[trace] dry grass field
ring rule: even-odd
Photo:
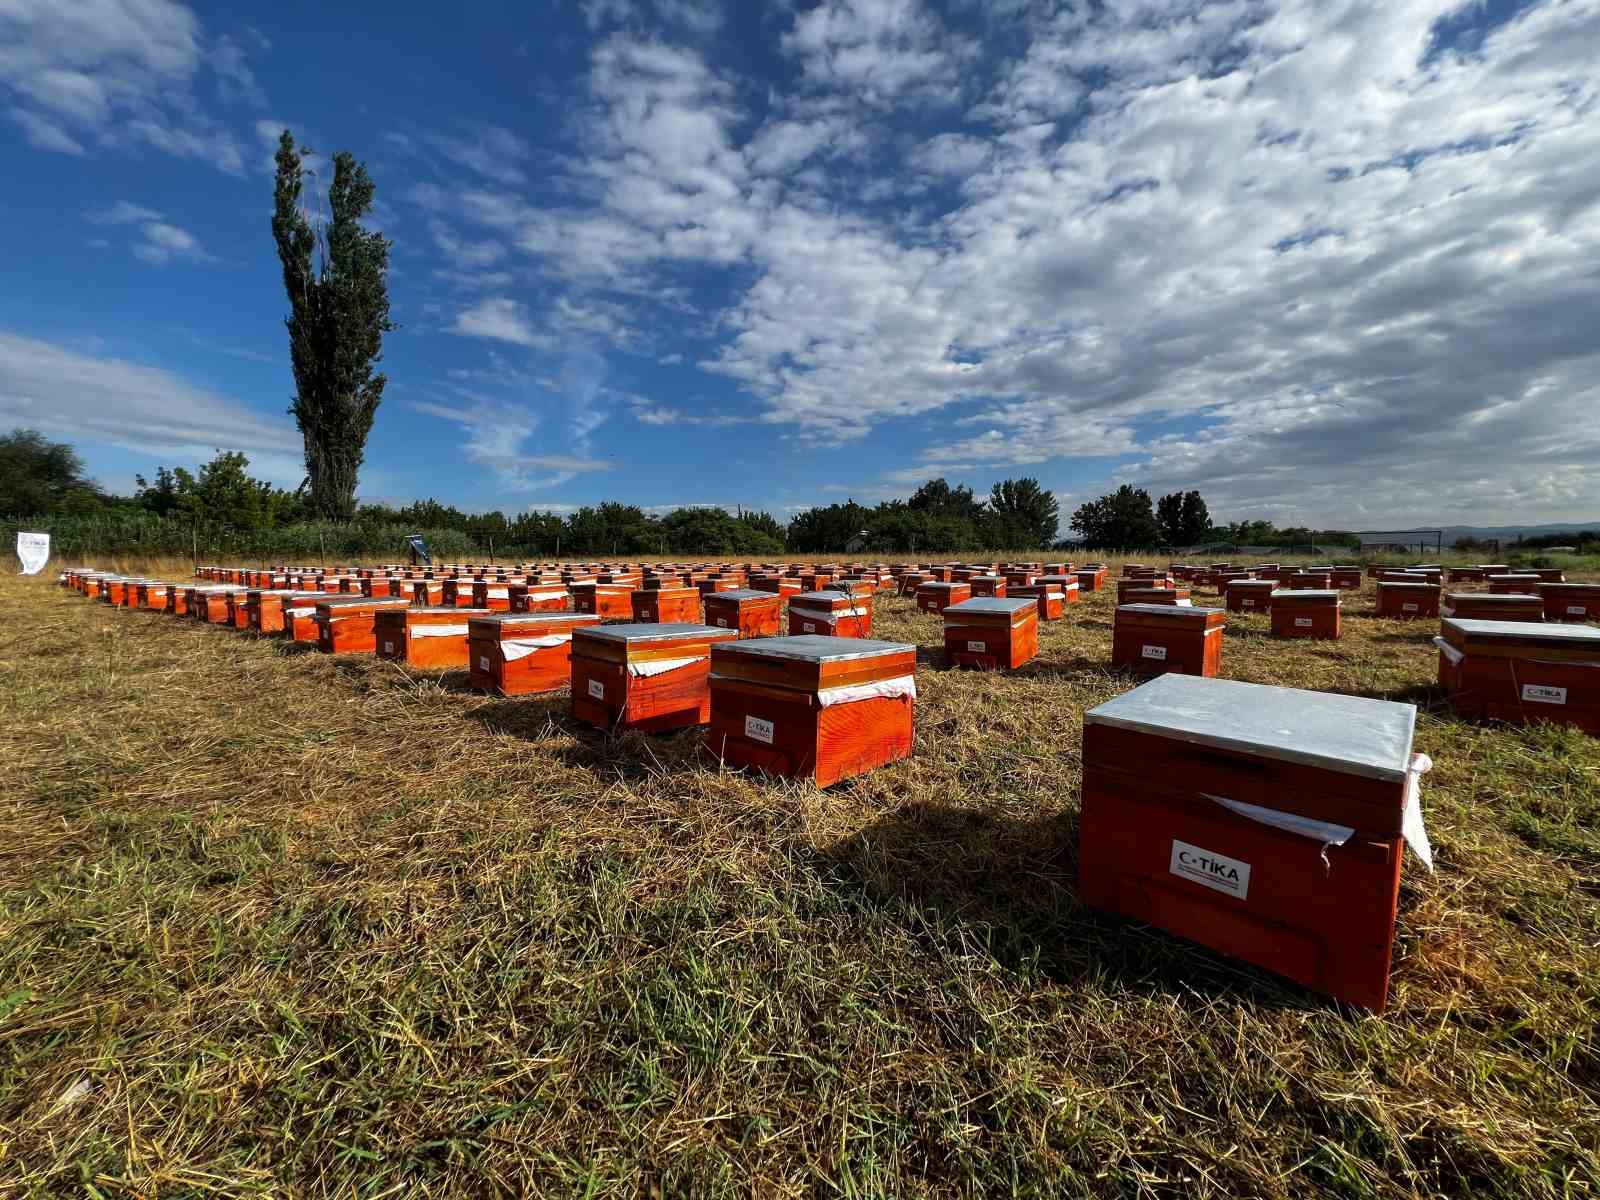
[[[940,624],[898,599],[879,600],[877,634],[921,645],[915,757],[825,792],[716,770],[694,734],[609,739],[570,722],[565,694],[509,701],[472,695],[459,675],[419,675],[369,657],[333,658],[156,614],[112,611],[44,580],[4,576],[0,599],[0,1195],[1111,1196],[1587,1197],[1600,1192],[1600,741],[1568,730],[1466,724],[1451,717],[1434,686],[1436,624],[1373,620],[1371,587],[1346,601],[1345,637],[1334,645],[1273,641],[1262,617],[1231,617],[1222,664],[1226,677],[1405,700],[1421,707],[1417,745],[1437,763],[1422,788],[1438,873],[1406,863],[1389,1013],[1374,1018],[1149,929],[1090,912],[1075,895],[1081,713],[1136,682],[1108,669],[1114,595],[1096,594],[1042,630],[1038,661],[1011,676],[946,671],[939,661]]]

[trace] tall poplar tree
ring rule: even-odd
[[[318,216],[315,228],[302,206],[305,151],[285,129],[276,155],[275,208],[272,225],[291,311],[287,319],[296,394],[290,409],[303,435],[310,504],[320,516],[343,521],[354,515],[357,480],[367,440],[387,379],[372,368],[381,360],[382,335],[392,329],[386,277],[390,245],[380,232],[366,230],[360,221],[371,209],[376,190],[364,166],[346,151],[334,156],[327,217]]]

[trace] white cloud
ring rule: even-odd
[[[186,5],[169,0],[9,0],[0,7],[0,88],[11,98],[10,114],[36,148],[82,155],[89,143],[122,148],[150,146],[176,156],[202,160],[236,175],[243,170],[243,157],[233,135],[198,104],[193,88],[203,66],[213,69],[226,96],[259,102],[261,98],[241,42],[225,37],[208,47],[196,15]]]
[[[797,16],[792,31],[781,39],[782,48],[800,59],[807,79],[816,86],[848,88],[856,99],[871,102],[890,100],[914,88],[923,99],[940,98],[952,103],[960,96],[959,64],[977,52],[974,43],[948,33],[933,12],[918,0],[825,0]]]
[[[131,247],[133,253],[142,260],[153,265],[163,265],[175,258],[183,258],[199,262],[215,261],[195,236],[165,219],[161,213],[123,200],[106,209],[93,211],[86,215],[88,220],[98,225],[122,225],[133,224],[139,227],[140,238]]]
[[[506,186],[525,184],[528,178],[522,165],[531,157],[531,150],[525,140],[505,128],[495,125],[483,125],[474,129],[447,134],[428,134],[424,141],[454,164],[465,168],[493,182]]]
[[[80,442],[107,444],[152,456],[152,462],[204,461],[220,449],[244,451],[259,473],[278,481],[299,482],[302,441],[289,417],[268,418],[229,398],[195,386],[172,372],[116,358],[92,355],[36,339],[0,331],[0,426],[36,428],[47,435]]]
[[[473,396],[466,404],[422,400],[409,405],[416,411],[456,424],[467,435],[461,449],[471,462],[492,472],[501,486],[520,491],[532,491],[559,486],[584,473],[610,470],[611,464],[582,454],[526,454],[524,446],[540,428],[541,418],[526,405]]]
[[[460,312],[450,330],[458,335],[498,340],[524,346],[533,346],[538,342],[524,305],[507,297],[489,297]]]

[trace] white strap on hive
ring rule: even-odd
[[[1413,753],[1407,775],[1404,809],[1402,820],[1402,837],[1431,873],[1434,869],[1431,845],[1424,823],[1420,802],[1420,777],[1433,767],[1432,759],[1426,754]]]
[[[806,621],[832,626],[836,624],[841,617],[856,615],[849,612],[839,612],[816,610],[791,604],[789,609],[791,617]]]
[[[1203,797],[1212,801],[1239,815],[1274,828],[1314,840],[1322,844],[1326,866],[1326,849],[1330,846],[1343,846],[1354,834],[1354,828],[1211,794],[1202,793]]]
[[[1065,593],[1057,591],[1048,591],[1046,595],[1047,600],[1056,600],[1065,601]]]
[[[817,694],[819,706],[824,708],[839,704],[875,698],[916,698],[915,678],[912,674],[890,679],[866,683],[849,685],[821,690]]]
[[[552,591],[540,591],[536,592],[530,591],[527,595],[526,599],[530,601],[541,601],[559,599],[565,599],[568,593],[564,590],[556,590]]]
[[[517,661],[539,650],[552,648],[570,642],[571,634],[559,634],[538,637],[507,639],[500,642],[501,652],[507,662]]]
[[[1448,662],[1453,666],[1459,666],[1464,660],[1465,655],[1442,637],[1436,636],[1431,640]]]
[[[628,664],[628,672],[635,677],[652,677],[685,667],[706,661],[703,655]]]
[[[465,624],[437,624],[435,625],[412,625],[409,631],[412,638],[443,637],[466,637],[469,627]]]
[[[487,587],[485,591],[486,596],[490,598],[509,598],[509,589],[506,587]]]
[[[286,610],[286,614],[295,617],[302,617],[314,615],[316,610],[314,606],[306,606],[304,607],[291,607]]]

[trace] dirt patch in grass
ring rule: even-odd
[[[1108,669],[1112,595],[1096,594],[1042,630],[1040,660],[1009,678],[920,666],[915,757],[827,792],[717,771],[694,734],[607,739],[569,721],[565,695],[509,701],[472,696],[453,676],[288,651],[280,642],[97,605],[38,580],[6,578],[0,593],[0,1193],[405,1195],[539,1192],[558,1195],[1583,1196],[1599,1189],[1600,1065],[1596,1027],[1600,969],[1600,741],[1568,732],[1460,723],[1434,688],[1433,626],[1371,619],[1371,590],[1347,601],[1344,640],[1324,646],[1271,640],[1263,617],[1232,617],[1222,666],[1232,678],[1403,699],[1420,705],[1419,744],[1438,764],[1423,788],[1439,873],[1406,863],[1390,1013],[1376,1019],[1080,903],[1075,888],[1081,712],[1135,682]],[[941,625],[900,600],[879,600],[878,635],[936,647]]]

